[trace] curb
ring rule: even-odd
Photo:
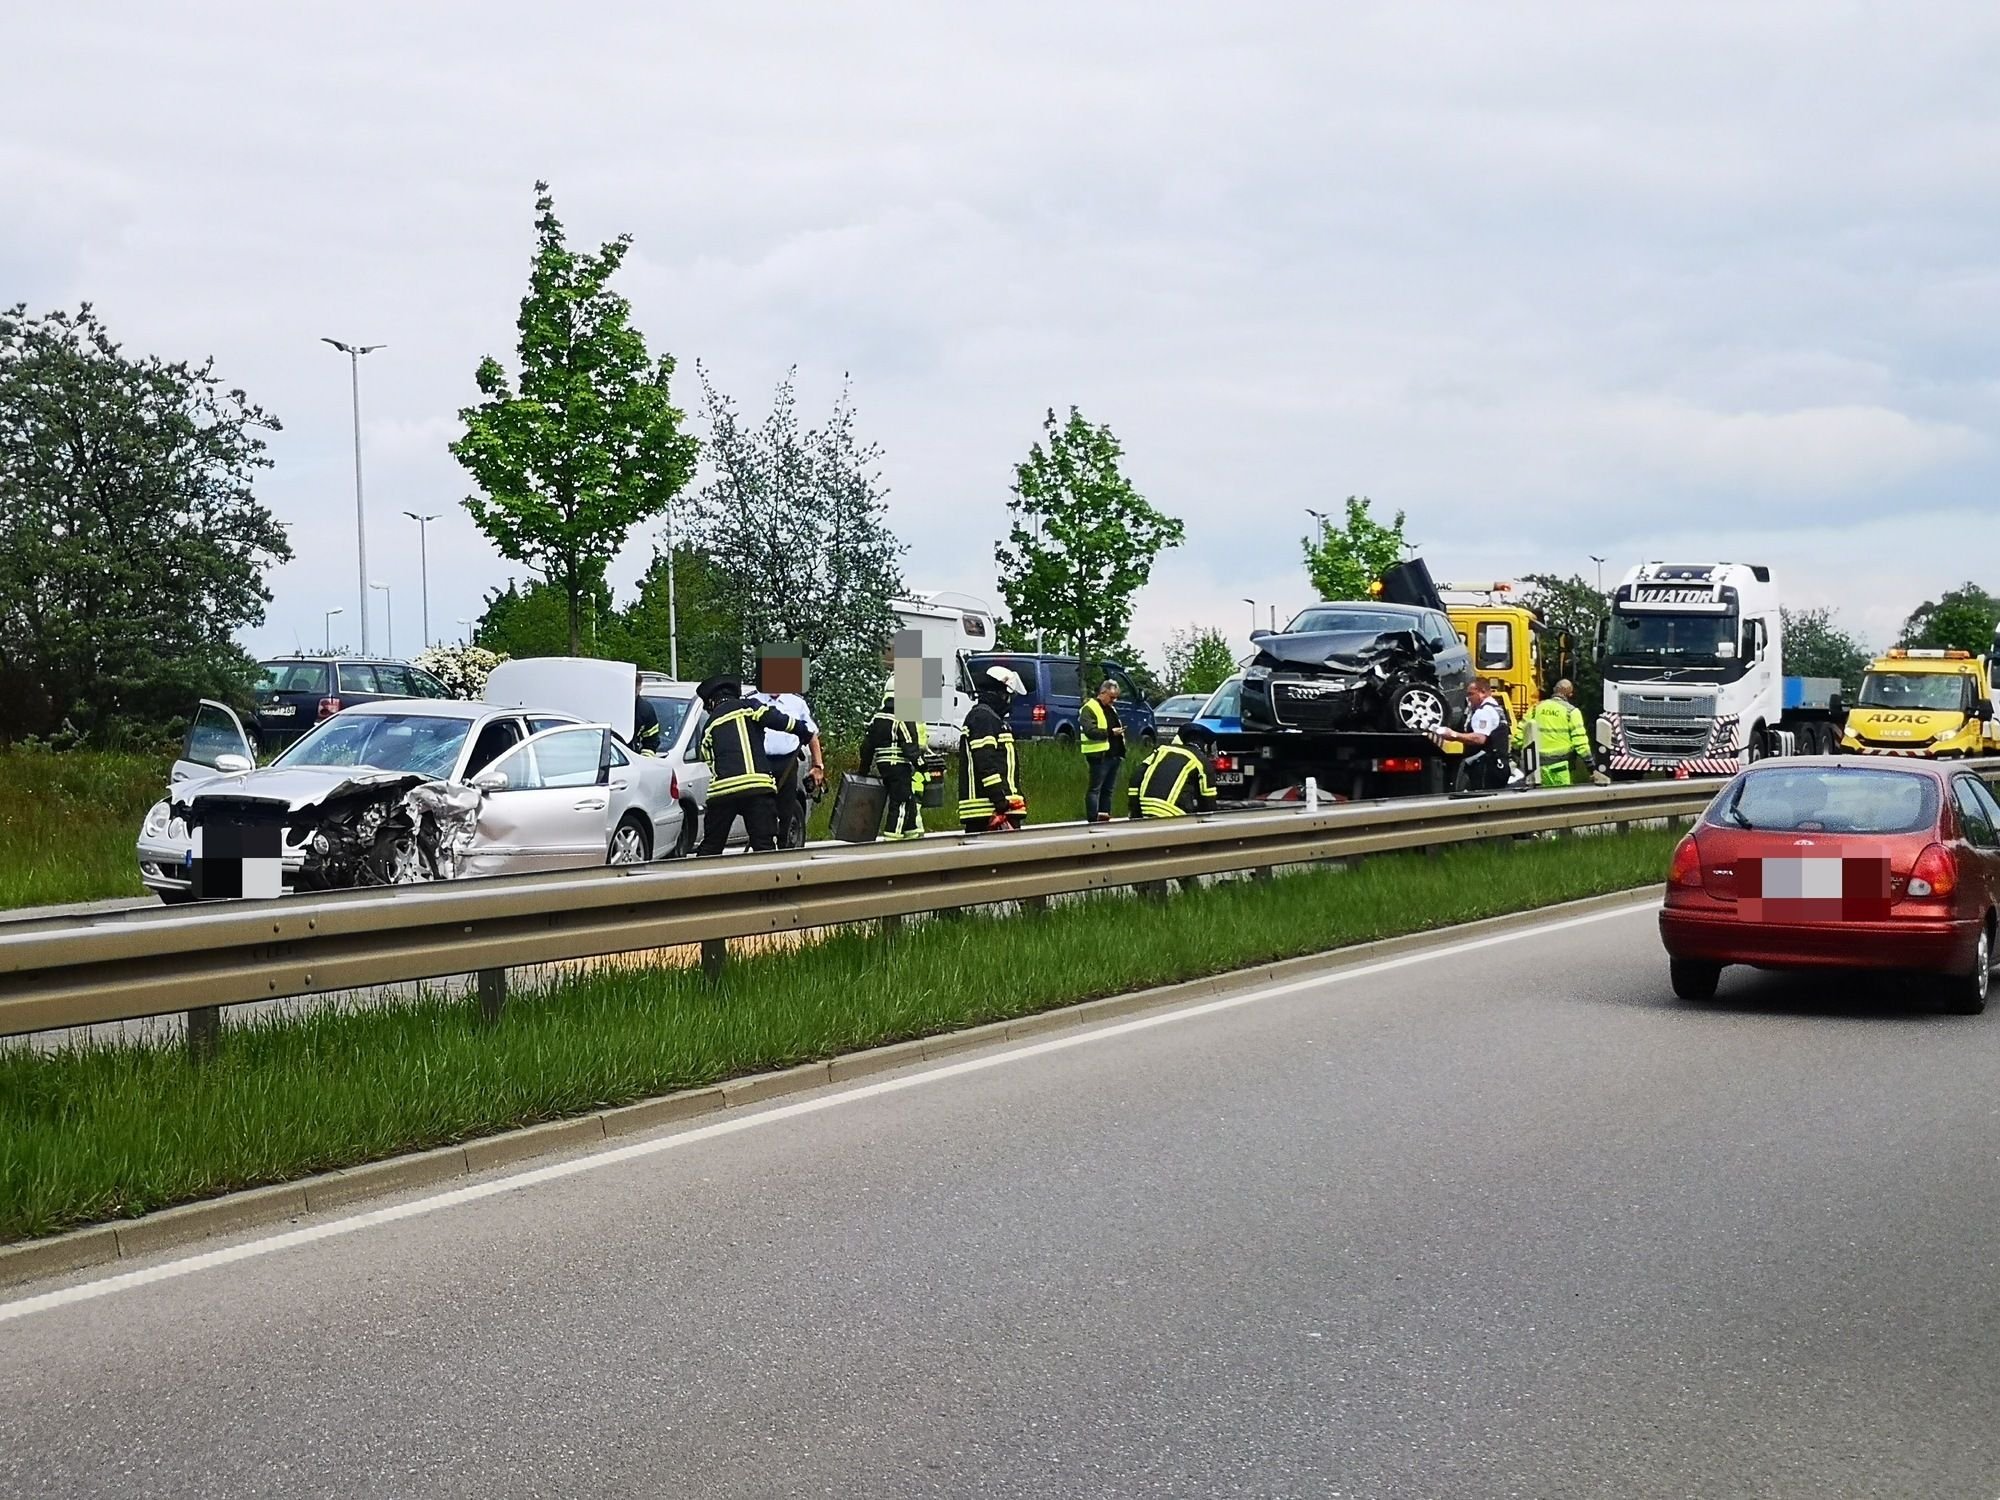
[[[1330,973],[1445,944],[1467,941],[1658,898],[1663,886],[1652,885],[1336,949],[877,1047],[447,1146],[160,1210],[132,1219],[97,1225],[0,1247],[0,1285],[99,1267],[201,1239],[274,1223],[402,1190],[432,1186],[545,1155],[598,1145],[614,1138],[934,1060],[949,1055],[1320,973]]]

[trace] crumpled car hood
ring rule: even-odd
[[[1306,632],[1268,636],[1259,641],[1258,665],[1279,668],[1328,668],[1339,671],[1361,672],[1376,664],[1427,660],[1434,654],[1428,645],[1414,630],[1383,631]]]
[[[177,814],[185,815],[186,810],[212,798],[251,799],[281,803],[295,812],[360,789],[387,789],[396,784],[411,786],[429,779],[415,774],[360,767],[274,767],[233,775],[216,775],[175,789],[170,798]]]

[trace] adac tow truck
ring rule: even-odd
[[[1923,758],[1969,757],[2000,752],[2000,724],[1996,724],[1994,697],[2000,670],[2000,655],[1990,660],[1963,650],[1897,649],[1871,662],[1847,714],[1841,749],[1865,755]]]

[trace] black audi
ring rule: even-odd
[[[1304,611],[1281,632],[1257,631],[1250,637],[1258,652],[1244,674],[1241,715],[1246,728],[1426,733],[1441,727],[1463,725],[1472,670],[1470,654],[1443,610],[1408,605],[1370,602],[1318,604]]]

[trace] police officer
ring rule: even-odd
[[[1574,684],[1566,678],[1556,683],[1550,696],[1542,700],[1533,713],[1521,722],[1513,737],[1516,747],[1532,741],[1537,749],[1540,785],[1547,788],[1572,785],[1575,764],[1590,765],[1592,746],[1583,715],[1574,705]]]
[[[1463,731],[1441,728],[1433,733],[1439,743],[1456,742],[1468,747],[1463,773],[1470,790],[1500,790],[1507,787],[1511,765],[1511,732],[1505,703],[1494,691],[1492,683],[1484,677],[1474,678],[1468,690],[1468,728]]]
[[[824,786],[824,764],[818,727],[803,696],[790,690],[767,691],[767,666],[760,662],[760,689],[751,695],[754,701],[775,708],[804,727],[799,733],[766,730],[763,742],[777,780],[778,837],[781,847],[796,848],[805,845],[806,793]],[[780,658],[783,669],[797,672],[796,658]]]
[[[927,738],[922,725],[897,717],[895,693],[885,695],[880,710],[873,716],[860,747],[861,772],[878,776],[885,787],[886,801],[882,839],[892,841],[920,838],[924,834],[921,797],[924,784],[924,756]]]
[[[703,755],[711,771],[699,856],[722,854],[737,817],[743,819],[752,850],[767,851],[777,847],[777,781],[765,745],[764,732],[774,730],[800,736],[805,727],[781,710],[744,696],[738,680],[724,676],[705,680],[696,691],[710,715],[702,737]]]
[[[1205,726],[1191,721],[1180,729],[1175,741],[1161,744],[1136,772],[1129,796],[1131,817],[1150,819],[1180,817],[1214,810],[1218,798],[1210,779],[1210,758],[1214,741],[1213,732]]]
[[[1101,683],[1096,696],[1082,703],[1079,718],[1079,745],[1089,771],[1085,811],[1085,822],[1110,821],[1112,806],[1126,748],[1125,731],[1115,706],[1119,693],[1118,683],[1108,678]]]
[[[1019,676],[1010,669],[996,664],[987,668],[976,684],[977,701],[967,713],[959,746],[960,813],[962,829],[969,833],[1018,829],[1025,824],[1027,803],[1019,788],[1014,741],[1008,720],[1012,698],[1027,691]]]

